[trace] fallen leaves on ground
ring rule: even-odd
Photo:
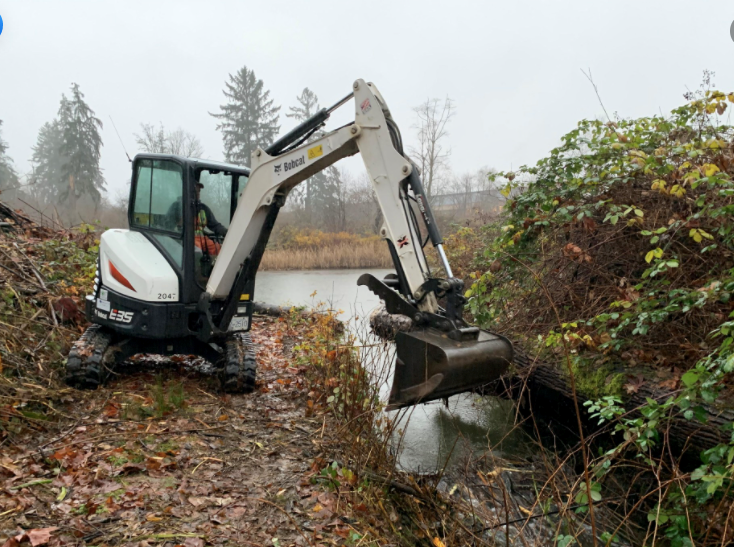
[[[40,422],[30,430],[13,435],[0,457],[0,538],[7,538],[4,547],[30,545],[183,545],[187,547],[228,544],[273,545],[273,537],[282,545],[341,544],[360,535],[338,518],[350,511],[348,500],[328,490],[310,478],[318,473],[326,460],[320,443],[324,417],[307,402],[309,389],[302,369],[293,366],[288,348],[299,342],[299,334],[278,318],[258,317],[252,332],[258,355],[258,389],[252,394],[232,396],[220,394],[207,376],[170,373],[164,381],[144,372],[118,378],[102,389],[91,392],[62,389],[55,409],[66,418],[54,423]],[[185,397],[176,408],[171,394],[182,387]]]
[[[29,542],[34,547],[44,545],[48,543],[51,537],[51,533],[56,531],[59,527],[47,527],[49,528],[36,529],[32,529],[26,532],[22,532],[8,539],[3,545],[3,547],[15,547],[20,545],[25,542]]]

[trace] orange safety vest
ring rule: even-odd
[[[208,237],[204,235],[203,228],[207,226],[207,219],[205,210],[202,207],[198,212],[195,218],[195,246],[201,249],[214,257],[219,254],[221,248],[220,244],[212,240]]]

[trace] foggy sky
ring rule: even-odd
[[[199,136],[208,158],[223,159],[222,142],[211,115],[223,102],[222,88],[229,74],[247,64],[263,82],[281,109],[282,133],[293,124],[284,114],[304,87],[312,88],[326,107],[349,92],[356,77],[375,82],[388,103],[408,145],[414,138],[412,107],[430,97],[452,97],[458,110],[450,126],[451,166],[458,173],[488,166],[505,170],[541,159],[578,120],[604,115],[594,91],[579,69],[591,69],[606,109],[628,118],[667,112],[683,102],[682,94],[699,86],[703,69],[714,70],[717,88],[734,92],[734,43],[728,33],[734,16],[733,1],[519,1],[283,1],[249,2],[229,0],[185,1],[0,0],[4,29],[0,37],[0,119],[4,120],[3,135],[19,173],[26,173],[39,128],[56,115],[61,95],[76,81],[104,125],[102,163],[111,196],[128,191],[129,165],[110,121],[111,115],[131,156],[137,151],[133,135],[142,123],[164,124],[168,129],[183,128]],[[329,124],[332,128],[354,117],[346,106]],[[360,165],[352,161],[347,167],[355,174]]]

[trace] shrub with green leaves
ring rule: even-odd
[[[629,362],[689,367],[712,352],[711,333],[725,322],[732,309],[731,293],[734,288],[734,240],[733,221],[734,129],[711,122],[711,112],[723,112],[734,96],[711,91],[703,97],[673,111],[672,116],[603,122],[584,120],[562,139],[562,144],[533,167],[523,167],[516,173],[500,173],[496,176],[506,183],[506,193],[517,187],[524,190],[506,204],[501,234],[484,253],[483,264],[486,270],[468,292],[471,311],[481,324],[508,329],[529,339],[545,338],[562,330],[561,323],[575,323],[577,328],[564,330],[565,341],[583,350]]]
[[[483,272],[468,292],[470,310],[481,325],[504,331],[549,358],[555,353],[570,354],[577,380],[604,368],[621,373],[642,366],[666,371],[671,378],[670,388],[679,388],[666,401],[650,401],[635,413],[627,414],[617,394],[603,389],[585,394],[602,399],[588,404],[600,422],[612,421],[625,440],[594,464],[600,480],[614,461],[631,451],[659,478],[665,466],[657,456],[667,422],[677,415],[689,420],[705,420],[702,404],[720,403],[734,366],[734,128],[721,123],[723,115],[734,101],[734,95],[708,89],[688,97],[689,102],[667,116],[580,122],[549,155],[534,166],[496,175],[509,198],[501,222],[501,232],[478,260]],[[688,476],[673,469],[673,479],[661,481],[649,519],[654,530],[674,545],[725,544],[733,535],[722,524],[732,518],[734,435],[731,442],[704,452],[701,467]]]

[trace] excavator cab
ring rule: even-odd
[[[129,221],[131,229],[142,234],[155,245],[182,280],[194,281],[183,284],[181,295],[184,301],[195,302],[200,292],[204,290],[237,206],[237,200],[249,177],[249,169],[237,166],[170,155],[152,154],[137,155],[133,164],[133,175],[131,183],[131,207],[129,211]]]
[[[86,314],[89,320],[113,332],[130,337],[129,346],[138,346],[142,353],[146,348],[142,341],[177,339],[177,344],[160,344],[166,347],[191,349],[189,342],[181,344],[179,339],[196,336],[201,330],[201,313],[198,309],[198,303],[219,256],[218,251],[230,225],[240,194],[248,181],[250,169],[231,165],[164,154],[138,154],[133,161],[128,219],[130,230],[112,229],[102,234],[94,292],[86,298]],[[252,303],[249,298],[239,306],[235,313],[242,316],[236,323],[249,331]],[[201,218],[200,211],[204,208],[210,219]]]
[[[66,366],[66,382],[74,387],[92,389],[105,382],[115,369],[136,354],[195,354],[214,364],[223,389],[230,392],[245,392],[255,386],[255,360],[249,333],[251,322],[254,281],[248,286],[249,294],[237,294],[227,329],[217,332],[216,344],[201,336],[206,317],[218,308],[214,306],[202,311],[199,302],[219,257],[218,251],[229,227],[240,196],[249,179],[250,170],[245,167],[166,154],[137,154],[133,161],[128,218],[130,229],[109,229],[100,236],[98,264],[93,291],[85,300],[86,317],[92,324],[71,349]],[[209,219],[201,217],[202,204]]]

